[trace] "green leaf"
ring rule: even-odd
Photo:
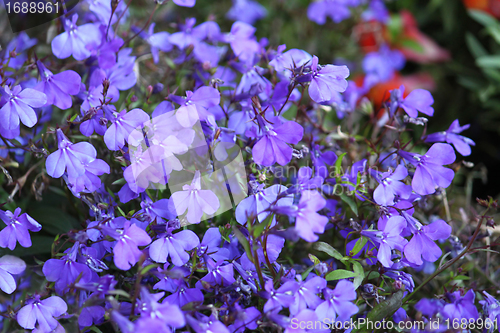
[[[358,208],[354,200],[352,199],[344,193],[343,192],[340,196],[341,200],[348,204],[351,209],[356,216],[358,216]]]
[[[100,329],[95,326],[93,326],[88,329],[90,330],[97,333],[103,333]]]
[[[158,267],[160,265],[156,264],[153,264],[149,265],[143,268],[142,269],[140,273],[142,275],[144,275],[149,271],[154,268]]]
[[[338,251],[330,245],[324,242],[316,242],[313,246],[313,248],[319,251],[327,253],[329,255],[334,258],[338,260],[342,260],[344,256]]]
[[[362,266],[359,262],[355,261],[353,261],[353,268],[354,272],[356,275],[353,281],[354,286],[356,289],[361,285],[363,281],[365,276],[363,267]]]
[[[356,276],[356,273],[346,270],[341,269],[337,269],[327,274],[325,278],[328,281],[344,279],[351,278]]]
[[[455,277],[454,276],[453,280],[470,280],[470,277],[463,275],[459,275]]]
[[[20,257],[47,254],[51,254],[51,246],[54,241],[54,237],[50,236],[44,236],[35,234],[31,236],[33,246],[26,248],[19,246],[19,245],[12,251],[8,249],[4,249],[0,248],[0,256],[8,254]]]
[[[385,318],[391,315],[396,311],[402,306],[402,301],[404,297],[404,292],[401,290],[399,290],[389,298],[378,304],[368,313],[367,317],[367,321],[376,322],[380,322]],[[362,327],[358,327],[360,328],[352,331],[357,333],[366,332],[372,332],[372,330],[369,330],[366,324]]]
[[[275,214],[269,214],[263,222],[257,224],[252,227],[252,233],[254,238],[256,238],[260,236],[268,225],[270,224],[273,219],[274,215]]]
[[[414,51],[420,53],[424,53],[425,50],[424,50],[423,46],[416,41],[411,39],[406,39],[400,42],[401,46],[403,46],[403,47]]]
[[[337,176],[341,176],[342,168],[342,161],[344,157],[347,153],[344,153],[340,155],[335,162],[334,166],[335,168],[335,173]]]
[[[500,68],[500,55],[489,55],[485,56],[482,56],[476,59],[476,63],[479,67],[496,68]]]
[[[238,240],[245,250],[247,256],[252,263],[254,260],[253,256],[251,252],[250,245],[248,240],[242,233],[238,228],[238,227],[233,225],[233,232]]]
[[[492,16],[483,11],[471,9],[469,11],[468,9],[469,16],[479,23],[485,26],[486,27],[491,26],[498,25],[498,21]]]
[[[352,250],[351,250],[349,255],[352,257],[357,255],[362,249],[366,244],[368,240],[368,238],[361,236],[362,237],[358,239],[355,245]]]

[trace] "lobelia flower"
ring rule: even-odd
[[[197,0],[173,0],[174,3],[179,6],[186,7],[193,7],[195,5],[196,1]]]
[[[124,109],[119,113],[113,112],[112,124],[106,131],[104,135],[104,140],[108,149],[117,151],[124,146],[126,141],[128,142],[129,136],[137,127],[142,127],[144,123],[149,122],[150,118],[147,113],[140,109],[136,108],[128,112]]]
[[[267,10],[261,5],[257,2],[252,0],[233,0],[233,5],[226,15],[228,19],[236,21],[241,21],[251,25],[255,23],[255,21],[259,20],[263,18],[267,15]]]
[[[196,319],[190,315],[186,315],[186,320],[188,325],[197,333],[211,333],[209,332],[218,333],[231,333],[225,325],[212,315],[208,317],[196,311]]]
[[[399,151],[400,156],[401,156],[416,167],[412,182],[412,187],[415,192],[421,195],[434,194],[437,186],[444,188],[448,187],[451,183],[454,177],[454,170],[443,167],[443,166],[454,162],[456,157],[453,149],[449,144],[439,143],[435,143],[424,155],[420,155],[403,151]]]
[[[16,282],[12,274],[20,274],[24,272],[26,268],[26,263],[19,258],[11,255],[5,255],[0,258],[0,288],[4,293],[10,294],[14,292],[17,287]]]
[[[294,301],[294,295],[299,287],[299,284],[295,281],[287,281],[277,289],[274,288],[273,280],[267,280],[265,284],[265,292],[261,295],[269,300],[265,304],[263,309],[265,313],[273,311],[278,311],[285,307],[289,307]]]
[[[204,213],[208,215],[212,215],[219,209],[220,203],[216,195],[210,190],[201,190],[200,172],[197,170],[192,181],[191,185],[183,185],[182,191],[177,191],[171,195],[171,200],[172,200],[178,215],[182,215],[187,211],[186,217],[188,222],[193,224],[201,222],[201,219]]]
[[[0,211],[0,218],[7,226],[0,231],[0,247],[4,248],[8,247],[10,250],[14,250],[16,246],[16,240],[23,247],[27,248],[32,246],[32,242],[28,231],[36,232],[40,231],[42,227],[39,223],[26,213],[21,214],[21,208],[16,208],[14,212],[6,211]]]
[[[402,252],[408,241],[400,235],[406,226],[406,222],[404,218],[400,216],[395,216],[388,219],[383,231],[373,230],[362,230],[361,235],[369,238],[374,244],[379,245],[377,258],[382,265],[386,267],[390,267],[394,264],[391,260],[391,253],[393,248]]]
[[[396,112],[399,107],[403,108],[408,115],[413,118],[417,118],[419,111],[429,116],[433,116],[434,110],[431,106],[434,102],[433,98],[429,91],[422,89],[417,89],[413,90],[403,99],[405,88],[402,84],[399,89],[391,90],[390,112],[391,116]]]
[[[429,262],[435,262],[441,256],[442,252],[440,248],[433,242],[440,239],[447,239],[451,234],[452,227],[442,220],[437,220],[430,224],[422,226],[417,220],[417,222],[409,223],[414,234],[413,238],[410,241],[404,248],[404,253],[408,261],[417,265],[423,264],[422,258]]]
[[[181,307],[189,303],[193,302],[197,302],[201,304],[204,302],[204,296],[202,292],[197,288],[190,288],[183,279],[176,279],[178,287],[177,289],[173,290],[171,294],[164,299],[171,304],[175,304]]]
[[[64,300],[56,296],[52,296],[43,300],[42,301],[40,295],[35,295],[29,300],[28,300],[25,306],[21,308],[17,314],[17,321],[21,327],[32,330],[34,329],[33,333],[51,333],[60,325],[54,317],[62,316],[67,310],[67,305]]]
[[[311,78],[311,82],[308,89],[310,98],[317,103],[327,102],[331,100],[334,93],[337,92],[344,92],[348,85],[346,79],[349,75],[349,70],[346,65],[340,66],[330,65],[322,66],[318,65],[318,58],[313,55],[311,67],[312,73]]]
[[[235,211],[236,220],[239,224],[246,225],[248,218],[252,216],[257,217],[259,222],[263,222],[269,215],[271,213],[269,209],[276,200],[275,206],[289,206],[293,204],[293,196],[284,192],[288,191],[286,186],[276,184],[262,190],[259,186],[258,192],[242,200],[238,205]]]
[[[469,138],[459,135],[462,131],[467,130],[470,126],[470,124],[460,126],[458,119],[453,121],[448,130],[441,132],[431,134],[426,137],[425,142],[446,142],[453,145],[458,152],[463,156],[467,156],[471,154],[471,146],[475,146],[475,142]]]
[[[445,295],[453,302],[450,304],[446,304],[441,311],[441,314],[447,319],[460,319],[464,318],[470,320],[478,319],[479,317],[478,311],[474,303],[475,299],[475,294],[473,290],[469,290],[462,298],[460,291],[456,291]]]
[[[314,145],[313,150],[312,148],[311,158],[315,175],[319,176],[326,179],[329,175],[329,170],[328,166],[333,165],[337,159],[336,155],[333,151],[329,151],[321,152],[322,146]]]
[[[483,311],[484,316],[492,322],[498,322],[500,319],[500,302],[497,300],[492,296],[485,291],[482,292],[482,293],[485,299],[478,302],[482,305]],[[493,332],[494,328],[493,326],[488,332],[489,333]]]
[[[328,318],[332,321],[334,320],[342,322],[348,321],[351,317],[358,312],[358,307],[352,303],[357,297],[354,285],[353,283],[347,280],[340,280],[334,289],[325,288],[323,292],[325,298],[324,302],[317,306],[316,313],[320,319]]]
[[[230,44],[231,48],[236,56],[242,61],[246,63],[253,62],[254,55],[260,52],[261,47],[254,36],[256,29],[252,26],[246,23],[241,21],[237,21],[232,25],[230,33],[226,34],[224,41]]]
[[[385,44],[383,44],[378,51],[368,53],[363,60],[362,66],[366,74],[364,85],[367,89],[380,82],[385,82],[391,80],[394,76],[395,71],[401,70],[405,64],[405,59],[402,53],[397,50],[392,50]],[[401,92],[401,96],[403,96],[403,92]]]
[[[38,108],[44,106],[47,102],[47,96],[42,92],[30,88],[22,89],[20,85],[16,85],[12,90],[7,86],[0,90],[0,92],[7,103],[0,108],[0,122],[2,123],[2,127],[7,130],[13,130],[18,128],[20,122],[21,122],[28,127],[33,127],[37,122],[37,116],[33,108]]]
[[[242,308],[239,304],[235,304],[235,319],[233,324],[228,327],[231,332],[238,333],[242,333],[246,331],[246,329],[253,331],[257,329],[258,325],[257,323],[258,319],[262,316],[260,312],[257,308],[253,307]]]
[[[208,109],[219,105],[220,101],[220,94],[217,89],[206,86],[198,88],[194,93],[190,91],[186,91],[186,98],[172,95],[169,98],[174,102],[182,106],[176,111],[176,119],[183,127],[190,128],[199,120],[206,120],[208,115],[210,115]]]
[[[63,24],[65,28],[65,32],[57,36],[53,39],[51,44],[53,53],[57,58],[62,59],[69,57],[71,54],[77,60],[83,60],[91,56],[90,46],[96,46],[101,39],[101,33],[97,25],[90,23],[79,26],[75,25],[78,19],[78,15],[74,14],[71,19],[63,19]]]
[[[151,48],[151,52],[153,57],[154,63],[159,63],[159,50],[166,52],[171,51],[173,47],[169,40],[170,35],[166,31],[162,31],[154,34],[155,23],[151,23],[147,34],[145,34],[144,39],[150,44]]]
[[[48,281],[55,282],[55,288],[57,293],[62,294],[69,291],[70,286],[74,284],[77,279],[81,275],[79,283],[89,283],[93,278],[92,272],[87,265],[76,262],[77,258],[79,246],[79,243],[75,243],[72,248],[68,249],[64,252],[67,254],[60,259],[50,259],[45,262],[43,266],[42,271]]]
[[[123,229],[114,230],[109,227],[106,227],[109,235],[118,241],[113,248],[114,262],[117,267],[122,270],[128,270],[139,261],[139,260],[143,252],[137,248],[140,246],[145,246],[151,243],[151,238],[146,232],[130,222],[129,220],[124,223]]]
[[[101,187],[101,181],[99,176],[105,173],[110,174],[110,168],[108,164],[104,161],[100,159],[96,159],[91,162],[85,161],[83,164],[85,169],[85,173],[81,176],[75,177],[68,176],[68,185],[73,193],[77,193],[85,191],[89,192],[93,192]]]
[[[201,279],[196,283],[196,287],[200,289],[206,289],[207,285],[210,286],[227,286],[232,284],[235,282],[233,264],[230,263],[223,265],[224,261],[215,262],[212,260],[208,260],[207,265],[208,273]]]
[[[186,251],[190,251],[199,245],[199,240],[197,235],[192,230],[183,230],[174,234],[169,231],[168,233],[163,235],[153,242],[149,248],[149,254],[152,260],[162,263],[166,263],[169,256],[172,262],[176,266],[181,266],[187,263],[190,257]]]
[[[220,233],[219,228],[215,227],[208,229],[205,233],[201,242],[198,247],[197,252],[198,257],[204,260],[208,260],[208,257],[216,261],[223,260],[229,257],[229,250],[225,248],[221,248],[220,245],[222,241],[222,237]]]
[[[52,104],[63,110],[72,107],[72,102],[71,95],[77,95],[80,91],[81,77],[75,72],[71,70],[67,70],[54,75],[51,71],[48,70],[40,60],[37,61],[38,69],[42,80],[33,88],[43,93],[47,96],[47,104]]]
[[[380,183],[375,190],[373,194],[373,198],[377,204],[385,206],[393,205],[396,194],[397,195],[404,199],[406,199],[410,196],[411,192],[411,186],[405,184],[401,182],[408,174],[406,168],[402,165],[398,165],[395,170],[390,170],[387,172],[382,173],[376,176],[377,181]]]
[[[64,174],[65,170],[70,177],[78,177],[86,173],[85,165],[95,160],[97,153],[94,147],[89,142],[81,142],[74,144],[69,141],[60,128],[57,128],[58,149],[47,157],[46,164],[47,173],[54,178],[59,178]]]
[[[300,275],[297,275],[299,281],[299,285],[294,295],[294,299],[289,308],[290,310],[290,314],[295,315],[304,309],[308,308],[312,309],[316,309],[318,305],[322,303],[322,300],[316,295],[319,293],[325,288],[327,283],[326,280],[318,276],[316,276],[306,281],[300,281],[301,279]]]
[[[291,73],[294,69],[297,69],[306,64],[312,59],[312,56],[304,50],[296,49],[291,49],[285,52],[283,52],[286,48],[285,44],[278,46],[276,54],[272,60],[269,63],[279,74],[285,77],[289,77]]]
[[[141,311],[141,315],[137,321],[135,326],[136,332],[151,332],[150,328],[156,328],[157,332],[168,333],[172,332],[171,328],[180,328],[184,327],[186,323],[184,315],[180,308],[176,305],[172,305],[167,300],[162,303],[158,303],[158,301],[164,294],[163,292],[158,294],[150,294],[144,286],[141,291],[141,301],[142,303],[140,307]]]
[[[328,222],[328,218],[317,213],[317,212],[326,206],[326,201],[318,191],[303,190],[298,204],[289,206],[276,207],[275,211],[295,218],[295,231],[301,238],[309,242],[314,242],[319,239],[318,235],[323,233]]]
[[[296,144],[302,139],[304,131],[303,127],[294,121],[287,121],[282,124],[276,116],[274,120],[275,124],[274,126],[269,123],[266,123],[260,115],[256,115],[256,118],[263,135],[256,144],[252,147],[252,153],[254,161],[259,164],[265,166],[271,166],[277,162],[279,164],[283,166],[287,164],[292,160],[293,150],[288,144]]]
[[[309,19],[314,22],[321,25],[325,24],[327,17],[330,17],[335,23],[339,23],[344,20],[351,16],[351,11],[349,7],[358,5],[359,1],[337,0],[320,0],[311,2],[308,8],[307,14]]]
[[[117,101],[119,96],[118,90],[126,90],[131,88],[137,83],[137,78],[133,68],[137,57],[130,56],[132,49],[130,48],[123,48],[118,52],[116,62],[111,68],[96,68],[92,73],[90,77],[89,86],[91,88],[100,86],[106,78],[109,82],[108,95],[113,96],[113,101]],[[97,96],[101,96],[98,93]]]
[[[316,312],[312,310],[308,309],[303,309],[298,313],[294,315],[290,322],[290,325],[286,329],[284,333],[327,333],[331,332],[328,325],[320,320]]]

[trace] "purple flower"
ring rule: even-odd
[[[93,192],[101,187],[101,181],[99,176],[105,173],[110,173],[110,168],[108,164],[104,161],[100,159],[96,159],[91,162],[85,161],[83,164],[85,169],[85,173],[79,177],[73,177],[69,176],[67,181],[68,185],[73,193],[77,193],[85,191],[88,192]]]
[[[23,89],[18,85],[11,90],[9,86],[5,86],[0,92],[7,101],[0,110],[0,122],[2,123],[2,127],[8,130],[13,130],[19,127],[20,121],[29,128],[33,127],[37,121],[37,116],[33,108],[43,107],[47,102],[47,96],[42,92],[29,88]]]
[[[391,260],[392,254],[392,248],[403,252],[403,249],[407,243],[407,240],[401,236],[402,231],[404,230],[407,224],[404,218],[400,216],[395,216],[388,219],[383,231],[367,230],[360,231],[362,235],[367,237],[375,244],[379,246],[377,257],[380,263],[386,267],[390,267],[394,264]]]
[[[294,315],[307,308],[316,309],[318,305],[322,303],[322,300],[317,296],[326,286],[326,280],[318,276],[316,276],[306,281],[300,281],[299,286],[297,290],[294,295],[294,299],[289,308],[292,315]]]
[[[186,316],[187,324],[197,333],[231,333],[226,326],[212,315],[208,317],[196,311],[197,320],[189,315]]]
[[[230,263],[223,265],[223,261],[216,262],[209,260],[207,264],[208,273],[200,280],[196,283],[196,287],[200,289],[209,289],[206,287],[221,286],[227,286],[232,284],[235,282],[233,264]]]
[[[45,262],[43,266],[42,271],[48,281],[55,282],[55,288],[58,293],[62,294],[68,291],[78,278],[81,275],[79,283],[89,283],[93,277],[92,272],[88,266],[76,261],[78,253],[79,244],[75,243],[73,247],[65,251],[66,255],[59,259],[50,259]]]
[[[469,138],[459,135],[462,131],[466,130],[471,126],[468,124],[461,127],[457,118],[450,126],[446,131],[431,134],[426,137],[425,142],[446,142],[453,145],[458,152],[463,156],[467,156],[471,154],[471,146],[475,146],[475,142]]]
[[[184,327],[186,323],[184,315],[179,306],[170,304],[167,300],[162,303],[158,303],[158,301],[165,293],[154,294],[150,294],[144,286],[141,292],[141,301],[142,303],[140,307],[141,311],[141,315],[136,324],[136,332],[142,333],[151,332],[151,328],[155,328],[157,332],[163,332],[168,333],[172,332],[170,327],[179,328]]]
[[[112,124],[106,131],[104,135],[104,140],[109,150],[118,150],[124,146],[126,140],[128,143],[129,136],[137,127],[142,127],[144,123],[149,122],[150,118],[147,113],[140,109],[136,108],[128,112],[124,109],[119,113],[113,112]]]
[[[274,289],[273,280],[268,280],[265,284],[265,291],[263,297],[268,299],[264,306],[264,312],[278,311],[285,307],[289,307],[294,301],[294,295],[299,287],[299,284],[295,281],[287,281],[277,289]]]
[[[173,47],[169,40],[170,35],[165,31],[154,33],[155,23],[151,23],[147,34],[145,37],[146,41],[150,44],[151,48],[151,52],[153,57],[154,63],[158,63],[159,59],[159,50],[166,52],[171,51]]]
[[[252,0],[233,0],[233,5],[226,15],[227,18],[236,21],[241,21],[248,24],[252,25],[258,20],[264,18],[267,14],[267,10],[261,5],[257,2]]]
[[[186,7],[193,7],[195,5],[196,1],[197,0],[173,0],[174,3],[179,6]]]
[[[323,292],[325,296],[325,301],[316,307],[316,312],[319,318],[322,319],[328,318],[333,321],[334,320],[343,322],[349,320],[352,316],[358,312],[358,307],[352,303],[357,297],[354,285],[353,283],[347,280],[340,280],[334,289],[325,288]]]
[[[331,332],[328,325],[320,320],[316,312],[312,310],[308,309],[303,309],[298,313],[294,315],[290,322],[289,326],[286,328],[285,333],[327,333]]]
[[[485,299],[478,302],[482,305],[484,315],[492,322],[498,322],[500,319],[500,302],[497,300],[492,296],[485,291],[482,291],[483,295]],[[489,333],[493,332],[493,327],[489,332]]]
[[[183,127],[190,128],[199,120],[206,120],[208,115],[210,115],[208,109],[217,106],[220,102],[220,93],[214,88],[205,86],[198,89],[194,92],[188,91],[186,93],[186,98],[172,95],[170,99],[181,106],[176,113],[176,119]],[[196,108],[190,107],[191,105]]]
[[[440,239],[447,239],[451,234],[451,226],[442,220],[437,220],[430,224],[423,226],[419,223],[413,226],[412,227],[414,235],[410,242],[405,246],[404,251],[407,260],[417,265],[423,264],[422,258],[429,262],[435,262],[441,256],[442,252],[440,248],[433,242]]]
[[[276,124],[276,127],[268,123],[265,123],[263,119],[260,115],[257,115],[257,120],[261,129],[264,133],[260,140],[256,143],[252,149],[252,154],[255,161],[257,163],[264,166],[271,166],[277,162],[279,164],[283,166],[289,163],[292,159],[293,149],[287,144],[297,144],[302,139],[304,130],[302,126],[293,121],[288,121],[282,124]],[[279,121],[276,116],[276,121]]]
[[[349,7],[354,2],[347,0],[321,0],[311,2],[308,8],[307,14],[309,19],[314,22],[321,25],[325,24],[327,17],[330,17],[336,24],[350,17],[351,13]]]
[[[275,70],[283,76],[287,77],[287,74],[291,74],[291,73],[295,68],[299,68],[304,65],[308,63],[312,58],[310,54],[303,50],[297,49],[291,49],[285,52],[283,52],[286,48],[285,44],[278,46],[277,53],[273,59],[269,63],[269,65],[273,66]]]
[[[45,67],[43,63],[39,59],[37,62],[38,69],[42,80],[33,88],[43,93],[47,96],[47,104],[52,104],[61,109],[69,109],[72,105],[71,95],[77,95],[80,91],[81,77],[75,72],[71,70],[66,70],[55,75]]]
[[[309,94],[311,99],[317,103],[327,102],[331,100],[335,92],[344,92],[348,85],[346,79],[349,75],[349,70],[346,65],[340,66],[330,65],[322,66],[318,65],[318,58],[314,55],[313,57],[311,66],[312,74],[311,82],[309,86]]]
[[[403,99],[405,87],[403,85],[398,89],[391,91],[390,114],[392,115],[397,109],[399,107],[403,108],[408,115],[413,118],[417,118],[419,111],[429,116],[433,116],[434,110],[431,105],[435,102],[432,96],[429,91],[422,89],[416,89],[410,92],[407,97]]]
[[[122,229],[115,230],[111,230],[110,235],[118,241],[113,248],[114,262],[117,267],[122,270],[128,270],[139,261],[142,253],[138,248],[140,246],[145,246],[151,243],[151,238],[146,232],[130,222],[131,221],[126,221]]]
[[[257,321],[262,316],[260,312],[257,308],[253,307],[242,308],[239,304],[235,304],[235,309],[236,317],[233,324],[229,326],[229,331],[236,333],[242,333],[246,331],[245,328],[252,331],[256,330],[258,326]]]
[[[24,272],[26,268],[26,265],[24,261],[14,256],[9,255],[5,255],[0,258],[0,288],[4,293],[10,294],[14,292],[16,288],[16,282],[12,274],[20,274]]]
[[[182,215],[187,211],[186,217],[188,222],[192,224],[200,222],[203,214],[212,215],[219,209],[220,203],[216,195],[210,190],[201,190],[200,172],[196,171],[191,185],[183,185],[182,191],[178,191],[172,194],[171,198],[175,207],[175,209],[178,215]]]
[[[393,78],[395,71],[402,69],[404,67],[405,61],[404,55],[399,50],[392,50],[384,43],[377,52],[368,53],[363,60],[363,69],[367,75],[366,76],[364,85],[368,88],[379,82],[385,82]],[[403,92],[402,90],[401,95],[402,97]]]
[[[410,196],[411,192],[411,187],[401,182],[408,174],[406,168],[402,165],[398,165],[396,169],[388,171],[376,176],[380,184],[375,190],[373,194],[373,198],[377,204],[385,206],[393,205],[395,196],[397,195],[404,199],[406,199]]]
[[[425,155],[420,155],[403,151],[399,151],[400,155],[416,167],[412,182],[412,187],[415,192],[421,195],[433,194],[438,186],[445,188],[450,185],[454,177],[454,170],[443,167],[443,166],[454,162],[456,157],[453,149],[449,144],[435,143],[427,152]]]
[[[271,212],[269,209],[276,200],[275,206],[289,206],[293,204],[293,195],[288,195],[284,196],[283,193],[288,189],[282,185],[275,184],[252,195],[242,200],[238,205],[235,212],[236,219],[239,224],[245,225],[251,216],[257,217],[259,222],[264,221]],[[282,196],[277,202],[278,196]]]
[[[192,302],[196,302],[202,304],[204,301],[204,296],[200,289],[196,288],[189,288],[183,280],[179,279],[180,282],[178,288],[171,294],[165,298],[165,301],[174,304],[179,305],[177,306],[182,307],[187,304]]]
[[[21,214],[21,208],[17,208],[13,213],[9,211],[0,211],[0,218],[7,226],[0,231],[0,247],[4,248],[7,247],[12,251],[16,246],[16,240],[23,247],[27,248],[32,246],[31,238],[28,231],[37,232],[41,230],[42,226],[30,216],[27,213]]]
[[[34,295],[32,299],[29,300],[23,308],[21,308],[17,314],[17,321],[22,328],[29,329],[37,329],[32,332],[41,333],[50,333],[60,325],[54,317],[57,317],[63,314],[67,311],[67,305],[61,297],[53,296],[40,301],[40,295]]]
[[[167,257],[170,257],[173,264],[177,266],[181,266],[187,263],[190,256],[186,251],[189,251],[198,246],[199,242],[198,236],[190,230],[184,230],[174,234],[168,234],[161,237],[152,243],[149,249],[149,252],[151,259],[157,262],[163,263],[167,262]]]
[[[296,216],[295,227],[296,231],[300,237],[309,242],[314,242],[319,239],[318,235],[323,233],[328,222],[328,217],[319,214],[316,212],[326,207],[326,200],[322,197],[320,193],[316,191],[304,190],[302,192],[300,200],[295,211],[291,212],[291,216]]]
[[[91,55],[90,46],[96,46],[101,39],[101,33],[97,25],[90,23],[79,26],[75,25],[78,19],[78,15],[74,14],[71,20],[67,19],[63,19],[63,23],[65,27],[65,32],[55,37],[52,41],[52,49],[53,53],[57,58],[62,59],[69,57],[71,54],[77,60],[83,60],[87,58]]]
[[[66,171],[70,177],[79,177],[86,173],[85,165],[95,160],[97,153],[94,147],[89,142],[81,142],[74,144],[69,141],[60,128],[57,128],[58,149],[47,157],[46,164],[47,173],[54,178],[60,178],[64,173]]]
[[[261,51],[260,50],[261,46],[256,40],[254,36],[256,29],[252,26],[244,22],[238,21],[232,25],[231,30],[225,37],[225,42],[229,43],[236,57],[237,57],[244,62],[253,62],[254,56]]]
[[[468,320],[473,319],[478,319],[479,317],[478,310],[474,304],[475,298],[475,294],[473,290],[469,290],[462,298],[459,290],[447,295],[447,297],[453,302],[450,304],[446,304],[441,311],[441,314],[447,319],[460,319],[464,318]]]

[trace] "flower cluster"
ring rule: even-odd
[[[86,332],[242,332],[247,331],[328,332],[326,327],[310,329],[296,322],[344,322],[382,312],[398,321],[409,321],[416,311],[427,320],[498,318],[498,302],[492,295],[455,285],[436,299],[421,298],[413,307],[406,303],[424,284],[416,286],[413,276],[445,269],[439,262],[445,247],[458,261],[463,255],[453,222],[441,213],[463,156],[471,155],[472,140],[459,134],[468,128],[454,121],[447,131],[427,134],[427,120],[439,111],[428,88],[401,83],[386,90],[379,100],[369,98],[383,85],[397,78],[407,59],[404,53],[384,42],[363,55],[357,68],[284,45],[271,45],[266,38],[259,38],[254,24],[269,12],[255,0],[235,0],[226,17],[234,22],[228,32],[212,20],[200,23],[192,16],[173,26],[147,20],[136,26],[130,1],[85,0],[80,7],[51,23],[52,39],[48,45],[21,32],[0,55],[0,132],[4,175],[24,162],[31,164],[0,213],[5,226],[0,232],[0,247],[7,249],[0,259],[0,289],[8,295],[2,296],[3,325],[39,332]],[[50,190],[66,200],[80,220],[56,237],[48,253],[26,255],[16,249],[38,246],[31,236],[61,222],[14,206],[15,192],[20,191],[30,174],[38,172],[31,188],[41,200]],[[306,16],[317,24],[343,21],[360,11],[362,21],[386,25],[390,19],[383,1],[322,0],[311,3]],[[196,0],[172,0],[188,14]],[[169,12],[177,8],[157,2],[155,11]],[[464,273],[452,277],[463,281]]]

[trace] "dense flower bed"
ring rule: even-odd
[[[362,59],[359,63],[344,60],[320,59],[306,50],[271,44],[266,38],[257,39],[254,24],[268,14],[265,7],[253,0],[235,0],[226,17],[234,22],[229,31],[223,31],[216,20],[201,22],[187,16],[174,25],[155,18],[155,12],[197,5],[195,0],[174,0],[169,4],[157,3],[147,19],[137,21],[131,0],[84,0],[68,14],[51,23],[47,40],[38,40],[21,31],[2,51],[0,117],[2,179],[9,188],[0,217],[5,225],[0,232],[0,282],[3,332],[191,332],[331,332],[411,331],[426,332],[465,331],[473,325],[481,331],[495,332],[500,309],[495,286],[485,266],[473,260],[494,253],[483,242],[497,204],[492,198],[477,201],[483,212],[460,210],[466,227],[452,220],[448,197],[456,175],[470,166],[462,157],[470,155],[475,142],[461,134],[469,128],[456,120],[443,132],[428,133],[427,124],[435,112],[431,81],[424,75],[401,75],[406,61],[436,62],[449,60],[449,54],[420,32],[410,12],[390,14],[382,0],[326,0],[311,2],[302,14],[315,24],[357,22],[354,32]],[[58,227],[60,215],[28,214],[30,202],[50,196],[56,196],[56,205],[75,221]],[[38,236],[47,230],[55,231],[52,237]],[[47,237],[51,256],[38,252],[47,247]],[[484,280],[468,281],[477,273]]]

